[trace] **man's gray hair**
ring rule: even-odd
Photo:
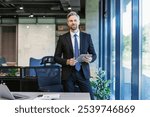
[[[76,12],[72,11],[67,15],[67,19],[71,16],[77,16],[80,21],[80,17]]]

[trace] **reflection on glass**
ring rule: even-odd
[[[111,77],[111,82],[112,80],[111,85],[111,99],[115,99],[115,34],[116,32],[115,33],[116,29],[115,31],[116,27],[115,19],[116,21],[115,17],[116,19],[115,14],[115,0],[112,0],[112,11],[111,9],[112,13],[111,15],[112,29],[112,38],[111,36],[112,40],[112,47],[111,51],[112,49],[112,55],[111,53],[112,57],[111,61],[112,59],[111,64],[112,62],[111,67],[111,74],[112,72]]]
[[[131,18],[132,20],[131,15],[131,0],[123,0],[122,3],[122,18],[123,22],[122,29],[123,27],[122,36],[122,42],[123,42],[121,46],[122,50],[121,49],[122,57],[122,63],[121,67],[122,65],[121,84],[121,99],[125,99],[126,100],[131,99]]]
[[[150,20],[149,9],[150,11],[149,1],[147,0],[142,0],[142,81],[141,79],[142,83],[142,92],[141,99],[150,99],[150,92],[146,92],[149,90],[150,90]]]

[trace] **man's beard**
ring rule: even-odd
[[[69,28],[72,30],[76,30],[77,29],[77,25],[73,25]]]

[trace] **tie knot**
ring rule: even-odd
[[[75,39],[77,36],[77,34],[74,34]]]

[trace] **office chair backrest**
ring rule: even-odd
[[[44,56],[42,59],[41,64],[45,66],[47,65],[51,65],[55,64],[54,57],[55,56]]]
[[[37,59],[32,57],[31,56],[29,66],[31,67],[42,66],[44,66],[40,64],[42,60],[41,59]],[[34,69],[32,68],[30,69],[29,70],[29,76],[36,76],[36,73]]]
[[[56,85],[61,84],[61,77],[60,66],[42,66],[44,67],[40,66],[42,67],[35,68],[36,74],[38,78],[38,83],[39,87],[49,86],[52,85]]]
[[[3,63],[6,63],[6,59],[5,58],[0,56],[0,65],[1,67]]]

